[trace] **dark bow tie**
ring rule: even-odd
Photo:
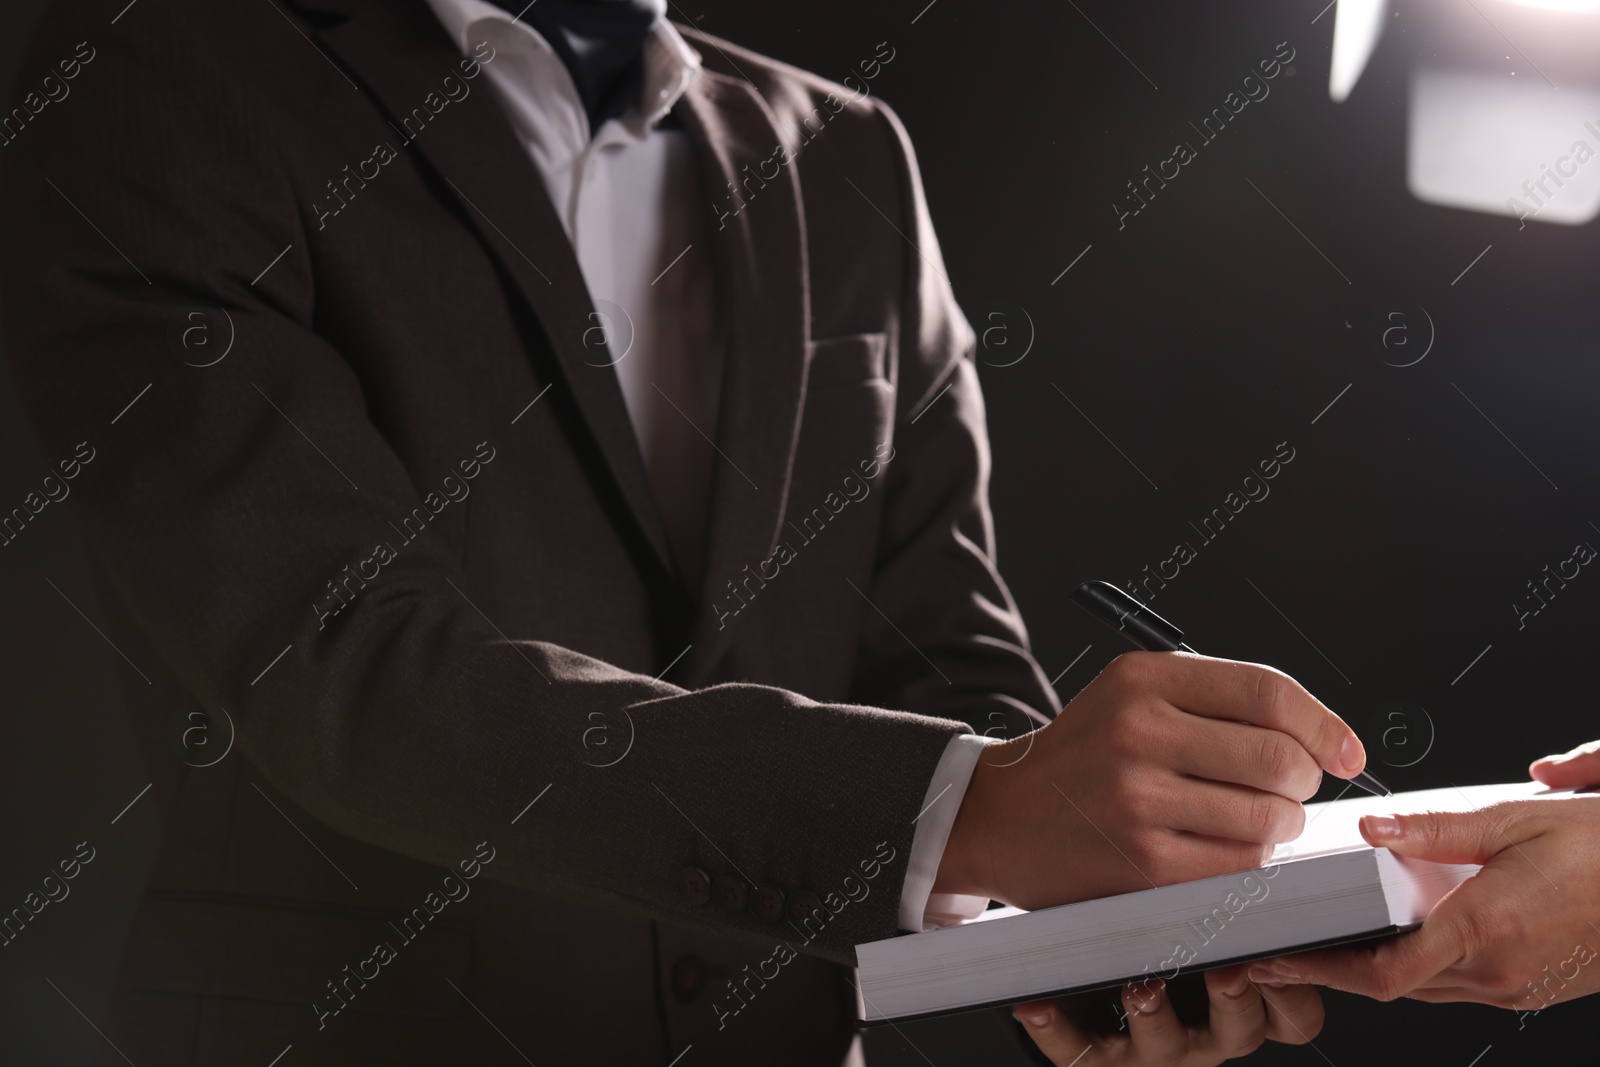
[[[655,22],[664,14],[665,0],[505,0],[492,0],[496,5],[527,22],[545,38],[570,72],[588,116],[591,134],[610,118],[619,116],[638,101],[644,77],[643,46]]]

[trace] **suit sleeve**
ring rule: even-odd
[[[418,538],[383,566],[384,577],[325,628],[307,606],[325,597],[325,579],[372,552],[372,531],[423,503],[417,486],[366,409],[367,382],[317,329],[319,290],[306,238],[316,221],[296,198],[273,146],[279,131],[260,99],[271,87],[242,85],[227,69],[226,53],[159,4],[96,33],[99,55],[80,73],[76,91],[5,149],[0,274],[4,346],[44,457],[70,456],[82,441],[96,453],[70,493],[92,554],[152,645],[195,698],[233,714],[239,751],[277,790],[339,833],[448,867],[489,836],[498,853],[487,874],[546,891],[576,894],[724,935],[775,936],[757,917],[687,902],[677,880],[694,840],[705,857],[739,837],[762,855],[809,855],[816,892],[839,885],[864,860],[883,861],[885,883],[900,881],[925,783],[959,724],[925,715],[815,701],[775,688],[735,683],[691,692],[546,642],[507,639],[471,605],[461,564],[436,538]],[[853,963],[852,945],[895,933],[895,893],[874,893],[844,909],[809,942],[808,951]],[[173,325],[194,309],[226,313],[236,345],[225,362],[198,370],[172,342]],[[637,729],[633,754],[602,774],[582,764],[579,740],[594,716],[627,709]],[[79,37],[60,7],[24,69],[50,64]],[[954,570],[973,586],[987,573],[978,549]],[[900,588],[925,565],[890,563],[885,579]],[[910,501],[899,521],[907,532],[930,502]],[[509,819],[548,783],[539,807],[512,827]],[[975,395],[961,389],[960,410],[973,419]]]
[[[876,104],[899,166],[905,277],[897,338],[897,411],[882,533],[872,595],[892,622],[871,614],[857,674],[858,691],[869,702],[964,720],[978,734],[1001,739],[1020,735],[1046,722],[1059,708],[1053,689],[1032,656],[1021,616],[996,566],[994,529],[988,501],[990,461],[984,405],[974,362],[975,335],[957,305],[943,265],[909,138],[894,112],[880,102]]]

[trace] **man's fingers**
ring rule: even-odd
[[[1301,804],[1274,793],[1233,785],[1208,782],[1190,783],[1181,806],[1170,814],[1169,821],[1172,828],[1230,841],[1267,845],[1290,841],[1299,836],[1305,825],[1304,809]]]
[[[1242,721],[1276,730],[1295,739],[1321,768],[1346,779],[1365,768],[1365,751],[1351,728],[1288,675],[1266,666],[1179,653],[1125,653],[1106,669],[1132,684],[1150,690],[1181,710],[1210,718]]]
[[[1322,771],[1300,743],[1288,734],[1237,722],[1190,717],[1185,742],[1172,756],[1172,769],[1187,776],[1211,781],[1232,783],[1277,794],[1291,800],[1305,802],[1316,793],[1322,779]]]
[[[1306,1044],[1312,1041],[1323,1025],[1325,1015],[1320,995],[1314,987],[1289,985],[1282,988],[1258,988],[1267,1010],[1266,1037],[1273,1041],[1286,1044]]]
[[[1084,1055],[1095,1043],[1091,1037],[1067,1018],[1053,1001],[1045,1000],[1016,1005],[1012,1012],[1043,1054],[1058,1067],[1098,1067],[1094,1057]]]
[[[1261,997],[1246,975],[1247,964],[1208,971],[1205,976],[1209,999],[1209,1015],[1208,1030],[1203,1040],[1204,1051],[1220,1058],[1237,1058],[1253,1052],[1265,1040],[1267,1031],[1267,1012]]]
[[[1181,1063],[1189,1050],[1189,1032],[1178,1017],[1165,990],[1165,983],[1158,978],[1125,986],[1122,995],[1133,1052],[1131,1059],[1142,1067],[1155,1067],[1166,1064],[1175,1065]]]
[[[1200,834],[1174,831],[1166,835],[1157,861],[1142,864],[1140,870],[1159,886],[1245,871],[1266,866],[1270,860],[1274,848],[1269,844],[1206,836]]]
[[[1373,846],[1386,848],[1398,854],[1444,863],[1484,863],[1495,854],[1536,834],[1533,810],[1524,804],[1502,803],[1478,810],[1465,812],[1427,812],[1407,815],[1365,816],[1360,819],[1361,834]]]
[[[1600,784],[1600,741],[1595,741],[1578,747],[1564,754],[1548,756],[1534,762],[1530,768],[1531,778],[1553,788],[1583,788]]]

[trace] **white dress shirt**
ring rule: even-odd
[[[482,70],[541,177],[575,251],[606,345],[593,347],[595,365],[613,364],[679,567],[694,588],[701,575],[725,348],[709,246],[712,212],[702,206],[693,147],[684,131],[658,125],[700,72],[700,57],[665,19],[657,22],[644,46],[645,73],[639,103],[593,132],[579,94],[562,60],[535,29],[483,0],[427,0],[463,56],[487,39],[496,55]],[[979,915],[987,899],[930,893],[954,818],[986,739],[968,734],[952,739],[936,768],[918,818],[901,897],[899,925],[915,932]]]

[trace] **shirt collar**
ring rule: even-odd
[[[665,18],[657,21],[645,43],[644,54],[645,73],[639,101],[635,104],[634,121],[641,115],[645,129],[654,126],[666,115],[701,72],[700,56]],[[475,27],[484,22],[497,22],[515,26],[531,38],[541,50],[553,52],[547,41],[531,26],[514,18],[510,13],[483,0],[427,0],[430,6],[461,53],[466,56],[474,44]]]

